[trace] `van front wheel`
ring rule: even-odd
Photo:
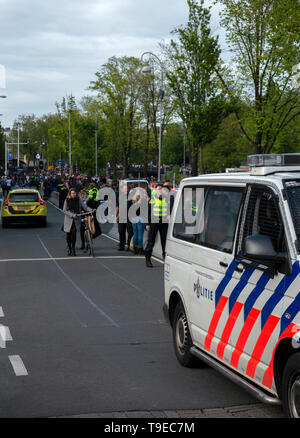
[[[192,367],[199,364],[199,360],[195,356],[190,353],[190,348],[193,346],[191,338],[186,315],[182,302],[180,301],[176,306],[173,316],[173,325],[172,323],[173,331],[173,343],[175,351],[176,356],[180,364],[185,367]]]
[[[300,353],[296,353],[291,356],[288,360],[284,369],[283,377],[282,390],[282,396],[283,406],[286,414],[291,418],[300,418]]]

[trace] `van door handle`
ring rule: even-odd
[[[219,262],[220,266],[224,267],[228,267],[228,263],[224,262],[220,261],[222,262]]]

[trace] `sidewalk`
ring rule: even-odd
[[[176,410],[154,411],[130,411],[116,412],[100,413],[77,415],[62,418],[100,418],[104,419],[107,418],[132,419],[136,418],[169,419],[178,419],[187,418],[191,419],[202,418],[286,418],[280,406],[271,406],[266,404],[258,403],[257,404],[233,406],[231,407],[194,410]]]

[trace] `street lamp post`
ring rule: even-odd
[[[17,168],[21,167],[20,166],[20,128],[18,124],[18,133],[17,148]]]
[[[98,175],[98,124],[96,119],[95,121],[95,166],[96,178]]]
[[[71,121],[71,111],[69,108],[69,173],[71,177],[72,171],[72,138]]]
[[[161,166],[161,156],[162,140],[162,136],[163,114],[163,104],[164,92],[163,88],[164,78],[164,67],[162,62],[159,58],[158,56],[151,52],[144,52],[141,56],[141,61],[143,62],[144,55],[150,57],[158,63],[160,67],[160,87],[159,91],[160,105],[160,121],[159,140],[158,163],[158,176],[157,178],[159,182],[160,180],[161,171],[160,173]],[[149,60],[144,66],[142,70],[143,73],[148,74],[152,72],[151,66],[149,64]]]

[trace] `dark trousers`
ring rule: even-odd
[[[124,249],[126,242],[126,230],[127,232],[127,243],[129,246],[133,235],[133,229],[131,221],[126,223],[120,223],[118,224],[119,240],[119,247],[122,249]]]
[[[149,225],[151,226],[150,227],[147,244],[145,250],[145,254],[146,258],[150,258],[152,254],[153,248],[155,244],[156,238],[158,231],[160,234],[161,244],[162,248],[162,252],[163,258],[165,255],[166,240],[168,228],[168,223],[153,223]]]
[[[68,232],[66,237],[67,239],[67,244],[69,249],[75,248],[76,240],[76,227],[74,221],[73,222],[70,232]]]
[[[85,245],[85,223],[83,222],[81,222],[80,230],[80,234],[82,247],[86,246]]]
[[[62,209],[63,209],[65,198],[66,200],[67,194],[66,192],[60,192],[59,195],[59,208]]]

